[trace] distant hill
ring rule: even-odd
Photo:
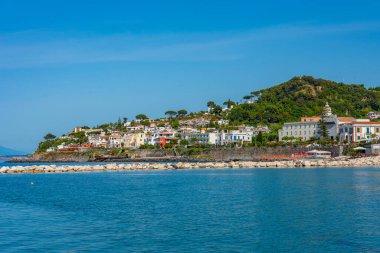
[[[11,149],[1,146],[0,147],[0,156],[12,156],[21,155],[25,155],[25,152],[15,150]]]
[[[284,83],[263,90],[251,92],[251,98],[254,102],[239,105],[232,109],[228,116],[229,120],[235,123],[268,124],[289,122],[290,121],[297,121],[303,116],[307,116],[320,115],[324,105],[327,101],[332,109],[333,113],[339,116],[350,116],[358,118],[367,118],[366,114],[371,111],[380,111],[380,96],[379,87],[367,89],[363,85],[351,84],[350,85],[322,79],[317,79],[310,76],[304,76],[302,77],[295,77]]]

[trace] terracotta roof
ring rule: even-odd
[[[357,125],[380,125],[380,122],[376,122],[372,121],[373,122],[350,122],[350,124]]]
[[[339,120],[344,121],[351,121],[355,119],[356,118],[350,117],[338,117]]]
[[[158,137],[154,139],[156,140],[160,139],[173,140],[177,140],[180,138],[176,137]]]

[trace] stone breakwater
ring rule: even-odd
[[[243,161],[233,162],[207,162],[203,163],[197,162],[193,163],[189,162],[167,163],[140,163],[116,164],[114,163],[102,165],[62,165],[58,166],[54,165],[36,165],[24,166],[0,167],[0,174],[34,173],[53,173],[76,172],[89,172],[112,171],[154,170],[169,170],[192,169],[213,169],[236,168],[295,168],[303,167],[307,168],[318,167],[359,167],[380,166],[380,156],[375,157],[369,157],[352,159],[346,158],[341,158],[321,160],[303,160],[256,162]]]

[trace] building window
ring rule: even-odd
[[[362,139],[360,138],[362,137],[358,136],[358,140]]]
[[[366,131],[368,135],[370,132],[370,128],[367,127]]]
[[[379,133],[379,128],[376,128],[376,132]]]
[[[360,128],[357,128],[357,132],[360,132]]]

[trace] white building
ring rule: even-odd
[[[314,122],[310,121],[311,122],[295,122],[285,123],[282,129],[279,130],[279,140],[281,141],[286,137],[302,138],[303,141],[306,141],[313,137],[317,137],[318,135],[318,122]]]
[[[228,125],[229,124],[229,120],[225,120],[221,119],[222,120],[218,120],[217,123],[219,125]]]
[[[245,142],[252,142],[253,133],[242,130],[228,130],[226,131],[221,133],[219,136],[217,143],[217,145],[225,145],[239,143],[241,144]]]
[[[380,112],[369,112],[367,115],[369,119],[373,120],[374,119],[380,118]]]
[[[118,134],[111,134],[109,137],[109,147],[112,148],[119,148],[124,146],[124,139],[122,135]]]
[[[304,141],[309,141],[312,137],[316,138],[320,138],[319,130],[319,125],[320,125],[319,121],[320,117],[303,117],[300,122],[291,122],[283,124],[283,128],[278,131],[280,141],[284,140],[284,137],[300,138]],[[331,139],[335,139],[339,134],[339,119],[336,115],[332,114],[332,111],[327,102],[322,113],[325,121],[328,133],[328,137]]]
[[[90,146],[95,147],[100,147],[107,148],[109,144],[109,136],[103,135],[89,135],[88,137],[88,141],[90,145]]]
[[[184,139],[188,140],[190,144],[196,144],[213,145],[217,145],[219,138],[220,134],[215,132],[206,132],[202,133],[194,133],[184,134],[182,135],[182,139]]]
[[[142,131],[146,128],[142,125],[138,125],[134,126],[130,126],[126,127],[126,128],[128,132]]]

